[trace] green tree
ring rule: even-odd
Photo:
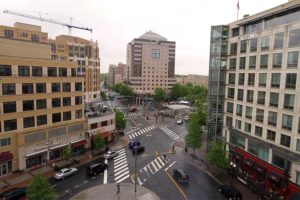
[[[187,147],[192,148],[194,152],[196,148],[200,148],[201,147],[202,139],[202,132],[200,122],[201,117],[200,119],[199,113],[195,113],[190,114],[190,119],[187,125],[188,134],[186,135],[185,139]]]
[[[63,157],[64,159],[69,161],[71,159],[72,155],[72,150],[70,146],[68,146],[64,148],[63,151]]]
[[[159,102],[164,100],[166,98],[166,94],[164,90],[165,89],[160,88],[156,88],[154,92],[154,99]]]
[[[103,138],[104,137],[102,137],[99,135],[97,135],[95,141],[93,143],[94,147],[92,147],[96,150],[100,150],[105,146],[105,142]]]
[[[225,149],[224,146],[223,142],[219,141],[213,141],[210,149],[207,155],[207,159],[209,163],[215,166],[220,170],[225,170],[229,168],[229,161],[227,158],[227,154]]]
[[[126,96],[133,96],[133,89],[131,88],[127,85],[122,83],[117,83],[119,84],[115,84],[112,88],[113,91],[117,92],[121,95]]]
[[[46,178],[42,177],[41,175],[36,175],[38,176],[34,176],[31,183],[28,188],[26,192],[26,197],[30,200],[53,200],[56,198],[56,194],[47,181]]]
[[[177,99],[183,96],[182,89],[183,91],[182,85],[178,83],[176,83],[171,89],[170,95],[172,99]]]
[[[124,115],[123,112],[120,111],[116,109],[114,109],[115,115],[116,124],[116,128],[119,130],[122,130],[126,128],[126,120]]]
[[[107,98],[106,93],[101,91],[100,93],[101,97],[101,98],[103,101],[107,101]]]

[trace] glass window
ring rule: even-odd
[[[276,126],[277,124],[277,113],[272,111],[269,111],[268,118],[268,123],[269,125]]]
[[[255,73],[249,73],[248,76],[248,86],[254,86],[255,82]]]
[[[76,68],[72,68],[71,71],[71,73],[72,77],[76,77],[77,73],[77,72]]]
[[[235,135],[232,135],[231,133],[229,141],[230,143],[235,145],[243,149],[245,149],[245,139],[246,138]]]
[[[235,84],[235,73],[229,73],[228,85],[229,84]]]
[[[59,98],[53,98],[52,101],[52,107],[61,107],[61,99]]]
[[[63,83],[63,92],[70,92],[71,90],[71,84],[69,83]]]
[[[243,112],[243,106],[239,104],[237,104],[236,107],[236,115],[238,116],[242,116]]]
[[[274,49],[281,49],[283,48],[284,38],[284,32],[280,32],[282,33],[277,33],[275,34],[274,43]]]
[[[71,97],[63,97],[63,106],[71,106]]]
[[[300,152],[300,139],[297,139],[296,147],[296,151]],[[300,179],[300,176],[299,177]],[[299,183],[299,185],[300,185],[300,184]]]
[[[17,94],[15,92],[15,85],[14,83],[4,84],[3,82],[2,87],[3,96],[4,95],[13,95]]]
[[[21,76],[30,76],[30,70],[29,66],[18,66],[18,75]]]
[[[282,53],[274,53],[273,56],[273,68],[281,68],[282,64]]]
[[[259,137],[262,137],[263,129],[263,128],[259,126],[255,126],[255,135]]]
[[[241,130],[241,121],[236,119],[235,128]]]
[[[239,27],[235,28],[233,28],[232,31],[232,37],[240,36],[239,35]]]
[[[240,42],[240,53],[246,53],[247,49],[247,40],[244,40]]]
[[[239,68],[241,69],[245,69],[246,61],[246,57],[240,57],[240,63]]]
[[[262,122],[263,124],[264,118],[264,110],[262,109],[258,109],[257,107],[256,112],[256,121]]]
[[[46,109],[47,107],[47,100],[45,99],[37,99],[36,101],[36,105],[37,109]]]
[[[37,116],[37,126],[44,125],[48,124],[47,123],[47,115],[39,115],[41,116]]]
[[[290,147],[290,143],[291,137],[287,135],[281,134],[280,143],[282,145],[288,147]]]
[[[232,117],[226,116],[226,124],[228,127],[232,127],[232,119],[233,121]]]
[[[236,55],[237,53],[237,43],[234,43],[230,44],[230,55]]]
[[[238,89],[238,94],[237,99],[241,101],[243,101],[243,93],[244,93],[243,89]]]
[[[67,68],[59,68],[59,77],[67,77]]]
[[[229,113],[233,113],[233,103],[229,102],[227,102],[227,112]]]
[[[27,118],[23,118],[23,127],[25,128],[34,127],[35,126],[34,117],[25,117]]]
[[[25,94],[33,94],[33,84],[31,83],[23,83],[22,86],[22,93]]]
[[[246,122],[245,124],[244,131],[250,133],[251,133],[251,124]]]
[[[158,49],[152,49],[152,58],[160,58],[160,50]]]
[[[274,107],[278,107],[279,93],[277,93],[271,92],[270,95],[270,100],[269,105]]]
[[[48,77],[57,77],[57,68],[55,67],[48,67]]]
[[[52,123],[62,122],[61,121],[61,113],[53,113],[52,116]]]
[[[66,121],[71,120],[71,111],[67,111],[69,112],[63,112],[63,121]]]
[[[46,93],[46,83],[36,83],[36,93]]]
[[[77,82],[76,84],[75,82],[75,91],[82,91],[82,83],[81,82]]]
[[[253,111],[252,107],[246,106],[246,116],[245,117],[249,119],[252,119],[252,109]]]
[[[263,104],[265,104],[265,100],[266,92],[262,91],[258,91],[257,104],[265,105]]]
[[[60,92],[61,91],[60,84],[61,83],[53,83],[51,84],[52,92]]]
[[[75,99],[75,105],[79,105],[82,104],[82,96],[76,96]]]
[[[34,110],[34,100],[25,100],[27,101],[23,101],[23,111],[27,111]]]
[[[289,130],[293,129],[292,128],[293,120],[293,116],[284,114],[282,116],[282,128]]]
[[[286,74],[286,88],[290,89],[294,89],[296,88],[297,74],[295,73],[290,73]]]
[[[295,29],[297,30],[291,30],[290,32],[289,43],[289,47],[299,47],[300,45],[300,29]]]
[[[254,91],[252,90],[247,90],[247,102],[252,103],[253,103],[254,95]]]
[[[245,74],[243,73],[239,73],[239,80],[238,84],[240,85],[244,85]]]
[[[233,99],[234,99],[234,93],[235,89],[233,88],[228,88],[228,93],[227,97]]]
[[[272,73],[271,80],[271,87],[276,88],[280,88],[280,78],[281,74],[279,73]]]
[[[259,86],[264,87],[266,87],[267,75],[267,73],[260,73],[259,76]]]
[[[6,113],[11,113],[16,112],[16,102],[14,101],[12,102],[3,102],[3,112]]]
[[[285,159],[279,156],[274,153],[273,152],[272,160],[272,164],[282,169],[284,169],[285,163]]]
[[[4,30],[4,34],[5,38],[13,38],[14,34],[13,30]]]
[[[270,37],[268,36],[263,36],[261,42],[261,49],[262,51],[269,50]]]
[[[267,130],[267,140],[275,141],[276,137],[276,132],[271,130]]]
[[[292,110],[294,109],[294,105],[295,95],[293,94],[285,94],[284,97],[284,108],[287,109]]]
[[[75,113],[75,118],[77,119],[82,118],[82,110],[76,110]]]
[[[43,74],[42,67],[34,66],[32,68],[32,76],[43,76]]]
[[[251,38],[250,41],[250,52],[253,52],[257,50],[257,38]]]
[[[4,123],[4,131],[8,131],[17,130],[17,120],[15,119],[11,119],[13,120],[5,120]]]
[[[256,67],[256,56],[250,56],[249,59],[249,69],[255,69]]]
[[[268,67],[268,54],[264,54],[266,55],[261,55],[260,60],[260,68],[263,69],[267,69]]]
[[[11,67],[10,65],[0,65],[0,76],[12,76],[12,72]]]
[[[236,69],[236,58],[230,58],[229,63],[230,61],[229,65],[229,69]]]
[[[288,56],[287,67],[290,68],[298,67],[298,63],[299,51],[295,51],[291,52],[288,52]]]
[[[0,147],[2,147],[6,146],[11,145],[11,139],[9,138],[4,138],[0,139]]]

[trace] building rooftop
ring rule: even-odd
[[[141,39],[154,40],[157,41],[167,41],[167,39],[156,33],[151,31],[149,31],[145,33],[138,38]]]

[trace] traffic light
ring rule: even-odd
[[[158,157],[160,156],[160,152],[158,151],[157,150],[155,154],[157,158]]]

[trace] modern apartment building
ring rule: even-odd
[[[77,37],[64,35],[59,35],[61,36],[57,36],[55,40],[50,40],[51,45],[52,59],[57,61],[62,61],[75,62],[77,69],[77,74],[84,77],[84,102],[88,102],[100,99],[100,63],[98,43]]]
[[[124,83],[126,81],[126,77],[127,67],[125,64],[119,63],[117,64],[119,65],[113,65],[113,64],[109,66],[108,80],[108,84],[110,87],[116,84],[120,83]]]
[[[208,85],[208,76],[200,75],[190,74],[188,75],[182,75],[178,76],[177,74],[176,79],[176,83],[183,84],[185,84],[190,83],[194,85],[206,87],[207,89]]]
[[[80,152],[86,143],[85,136],[85,120],[83,112],[84,108],[83,103],[83,92],[84,78],[77,75],[77,67],[74,62],[51,60],[52,53],[47,33],[41,31],[41,27],[37,26],[19,23],[15,23],[15,27],[0,26],[0,134],[0,176],[5,175],[17,170],[27,169],[51,162],[61,157],[62,153],[64,147],[71,146],[74,154]]]
[[[136,99],[137,103],[141,103],[144,98],[149,95],[153,94],[156,88],[162,88],[168,91],[176,82],[175,75],[175,57],[176,43],[172,41],[169,41],[165,38],[151,31],[144,34],[138,38],[133,39],[127,46],[127,56],[128,76],[128,80],[129,84],[133,89],[136,95]]]
[[[242,19],[226,25],[212,26],[211,31],[210,65],[209,72],[209,99],[208,140],[222,139],[226,141],[226,146],[229,153],[235,175],[243,182],[254,188],[255,191],[264,194],[270,191],[282,199],[289,199],[295,191],[300,192],[300,73],[299,69],[300,33],[300,0],[295,0],[251,16],[246,16]]]

